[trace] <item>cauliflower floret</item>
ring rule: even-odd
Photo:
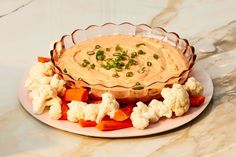
[[[71,101],[71,103],[68,103],[69,109],[67,112],[68,120],[72,122],[76,122],[81,119],[84,119],[84,111],[83,111],[86,104],[87,103],[75,101]]]
[[[53,66],[51,62],[49,62],[43,63],[39,62],[35,64],[30,70],[29,75],[33,76],[31,75],[37,76],[42,75],[40,76],[44,75],[47,76],[52,76],[53,74]]]
[[[172,105],[166,105],[162,102],[155,99],[154,99],[149,103],[148,107],[155,111],[155,112],[159,117],[163,117],[164,116],[168,118],[171,118],[172,116]]]
[[[27,79],[25,83],[25,86],[27,89],[32,91],[32,90],[36,89],[41,85],[45,84],[49,84],[51,79],[51,77],[45,76],[40,76],[34,77],[36,76],[31,76],[28,78]]]
[[[184,87],[188,92],[190,95],[194,97],[201,96],[203,93],[204,88],[201,83],[194,78],[195,77],[190,77],[190,79],[189,77],[187,81],[184,86]]]
[[[161,94],[164,99],[163,103],[168,106],[172,106],[171,108],[173,112],[174,112],[176,116],[181,116],[186,112],[188,111],[190,104],[189,100],[189,96],[187,92],[183,87],[182,85],[178,84],[174,84],[172,88],[164,88],[161,93]]]
[[[148,106],[142,102],[140,101],[136,103],[137,107],[135,107],[134,106],[133,111],[139,113],[143,113],[148,112]]]
[[[154,109],[153,111],[153,108],[149,108],[148,106],[148,111],[144,113],[143,112],[143,117],[147,118],[150,122],[151,123],[156,123],[159,119],[158,113],[157,115]]]
[[[86,105],[84,108],[84,120],[86,120],[95,121],[97,117],[99,109],[99,105],[97,104],[88,104],[90,105]]]
[[[100,105],[99,106],[99,110],[98,115],[96,119],[96,121],[97,123],[101,121],[104,116],[107,115],[111,117],[112,118],[113,118],[116,110],[119,109],[119,104],[116,100],[112,95],[113,94],[108,93],[104,93],[103,95],[102,93],[102,101]]]
[[[133,127],[134,127],[141,130],[145,129],[149,124],[149,120],[148,119],[143,117],[138,114],[134,113],[132,113],[131,116],[132,123]]]
[[[61,116],[61,103],[62,103],[61,99],[57,96],[51,99],[46,102],[46,106],[50,106],[49,113],[49,117],[53,119],[57,119],[56,120],[60,118]]]
[[[148,112],[148,108],[144,103],[140,102],[138,102],[137,105],[138,106],[133,108],[133,112],[131,114],[130,118],[134,127],[138,129],[142,129],[146,128],[149,124],[149,120],[148,117],[144,117],[143,114]]]
[[[57,93],[50,85],[42,85],[40,86],[36,89],[31,92],[30,95],[33,99],[32,102],[33,108],[33,112],[36,114],[41,114],[43,111],[46,105],[46,101],[52,98],[56,97]]]
[[[66,89],[64,86],[65,85],[65,81],[60,79],[59,80],[59,75],[58,74],[54,74],[50,81],[50,83],[51,87],[55,88],[58,93],[58,94],[62,96],[64,93]]]
[[[52,119],[56,119],[60,118],[61,114],[61,99],[56,95],[63,95],[65,90],[64,84],[65,86],[65,84],[64,80],[60,80],[58,74],[53,75],[53,66],[51,62],[44,63],[38,62],[31,69],[29,73],[29,76],[25,83],[25,87],[32,92],[30,92],[30,97],[32,98],[33,112],[37,114],[41,114],[44,110],[46,106],[50,106],[49,115]]]
[[[52,65],[52,63],[50,62],[44,63],[38,62],[30,69],[29,76],[25,83],[25,87],[29,90],[33,90],[39,87],[40,85],[45,84],[49,84],[53,74]]]
[[[131,118],[130,116],[133,126],[138,129],[142,129],[146,128],[149,124],[150,123],[154,123],[158,121],[159,119],[158,110],[157,112],[156,108],[152,107],[152,104],[150,107],[145,104],[142,102],[138,102],[136,107],[133,108],[133,112],[131,114]]]

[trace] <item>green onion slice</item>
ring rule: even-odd
[[[88,51],[87,54],[90,55],[94,55],[96,53],[93,51]]]
[[[126,75],[126,77],[133,77],[134,73],[133,75],[133,72],[127,72]]]
[[[137,48],[141,46],[145,46],[145,43],[138,43],[140,44],[136,44],[136,46]]]

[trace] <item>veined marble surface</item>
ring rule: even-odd
[[[122,156],[135,157],[171,157],[175,156],[180,157],[232,157],[236,156],[236,62],[236,4],[235,0],[168,0],[88,0],[84,1],[80,0],[0,0],[0,41],[1,45],[0,56],[0,71],[1,77],[0,88],[0,156],[23,157],[48,157],[55,156],[59,157],[82,156],[96,157],[107,156],[118,157]],[[61,37],[62,35],[71,33],[75,28],[84,28],[91,24],[95,24],[100,25],[106,22],[123,23],[121,22],[128,21],[135,24],[146,23],[152,26],[159,26],[163,27],[168,31],[172,31],[177,32],[183,38],[187,38],[195,48],[198,55],[198,59],[197,64],[203,67],[211,76],[213,80],[215,89],[213,100],[204,112],[196,119],[180,128],[161,134],[146,137],[122,139],[107,139],[87,137],[64,132],[50,127],[39,122],[29,115],[21,106],[17,98],[17,93],[18,83],[22,73],[34,63],[37,55],[48,56],[53,42]]]

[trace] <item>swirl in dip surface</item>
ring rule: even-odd
[[[174,76],[178,77],[184,70],[188,69],[188,63],[181,52],[176,48],[159,40],[136,35],[132,36],[126,35],[111,35],[107,36],[102,36],[84,41],[68,49],[61,55],[57,63],[57,65],[76,80],[81,78],[89,84],[102,84],[108,87],[119,85],[120,86],[131,87],[138,83],[147,86],[156,81],[164,82]]]

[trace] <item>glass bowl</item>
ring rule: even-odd
[[[74,31],[71,35],[64,35],[60,41],[54,43],[54,46],[50,53],[52,62],[55,67],[55,72],[59,74],[65,81],[67,86],[74,88],[82,87],[89,88],[93,97],[101,97],[102,93],[106,92],[110,92],[118,101],[125,103],[133,103],[139,101],[147,102],[155,98],[159,98],[161,90],[165,87],[171,86],[175,83],[183,84],[185,82],[189,75],[195,62],[196,56],[194,53],[194,48],[190,45],[186,39],[181,39],[176,33],[172,32],[166,32],[163,28],[159,27],[152,28],[145,24],[134,25],[130,23],[126,22],[121,24],[107,23],[101,26],[91,25],[85,29],[78,29]],[[125,86],[116,85],[112,86],[107,86],[103,84],[90,84],[84,80],[85,78],[74,79],[69,73],[65,73],[57,64],[60,57],[66,50],[83,41],[93,38],[101,36],[110,35],[119,35],[117,34],[126,35],[140,35],[146,37],[153,38],[157,39],[177,48],[184,57],[188,63],[188,68],[177,75],[179,76],[173,76],[162,82],[158,81],[155,81],[148,85],[144,86],[143,85]]]

